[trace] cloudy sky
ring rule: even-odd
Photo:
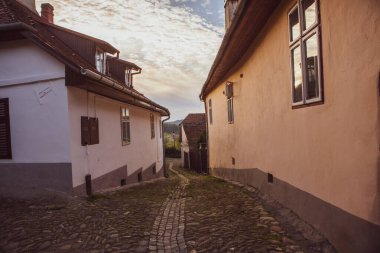
[[[120,50],[120,57],[133,62],[140,66],[143,70],[142,74],[135,77],[134,82],[135,88],[147,96],[170,110],[172,120],[183,119],[189,112],[203,112],[204,108],[198,97],[199,93],[214,59],[224,34],[224,21],[223,0],[74,0],[36,0],[37,11],[42,3],[48,2],[54,6],[55,23],[62,26],[105,40]]]

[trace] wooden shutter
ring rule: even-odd
[[[99,129],[98,118],[89,118],[90,137],[90,144],[99,144]]]
[[[0,159],[12,159],[11,144],[10,124],[9,115],[9,100],[10,99],[6,98],[4,99],[0,99]]]
[[[90,143],[90,134],[89,125],[89,121],[88,117],[81,116],[81,145],[84,146],[89,145]]]

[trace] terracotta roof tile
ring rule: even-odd
[[[63,62],[69,67],[75,71],[79,72],[82,68],[91,70],[100,74],[93,65],[88,62],[82,57],[74,52],[75,51],[67,45],[55,35],[54,31],[48,28],[53,26],[47,23],[36,13],[30,10],[22,4],[12,0],[0,0],[0,24],[21,23],[25,24],[29,29],[22,32],[22,35],[37,44],[43,47],[47,51]],[[136,93],[136,98],[140,100],[142,96],[144,101],[154,106],[158,106],[169,114],[169,112],[165,107],[160,106],[133,89],[129,89]],[[122,84],[110,77],[107,77],[116,83]],[[62,29],[63,31],[67,31],[69,29]],[[77,32],[72,31],[73,35]],[[93,37],[85,37],[90,39]]]
[[[14,23],[18,21],[11,11],[7,7],[7,5],[4,0],[0,0],[0,24],[5,24]]]
[[[192,113],[187,116],[181,123],[183,127],[190,147],[196,149],[198,148],[198,145],[200,141],[200,139],[205,137],[206,129],[206,118],[205,113]]]

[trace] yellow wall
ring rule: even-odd
[[[325,97],[324,104],[296,109],[291,109],[291,84],[290,55],[288,40],[288,12],[297,1],[283,1],[279,6],[255,43],[242,61],[222,83],[206,97],[205,102],[212,98],[213,124],[209,125],[209,151],[211,168],[258,168],[265,172],[270,172],[276,177],[355,215],[380,225],[379,111],[378,92],[378,82],[380,67],[380,0],[375,0],[320,0],[322,42],[322,53],[324,92]],[[227,100],[223,94],[225,81],[234,81],[234,124],[227,124]],[[236,160],[233,166],[231,160],[232,156]]]

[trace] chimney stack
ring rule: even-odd
[[[43,3],[42,5],[41,3],[41,16],[43,20],[49,23],[54,23],[54,8],[51,4],[47,3]]]

